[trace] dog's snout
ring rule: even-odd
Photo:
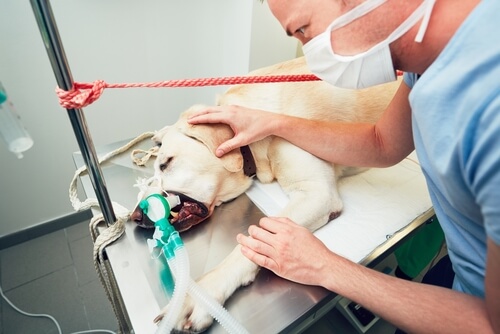
[[[144,214],[142,210],[138,205],[132,213],[131,212],[130,220],[134,222],[139,226],[145,228],[152,228],[154,227],[154,223],[150,220],[148,216]]]
[[[130,217],[131,220],[137,223],[138,223],[142,222],[143,218],[143,213],[141,209],[140,208],[136,208],[132,213]]]
[[[166,158],[163,162],[159,164],[159,170],[163,172],[168,166],[172,161],[174,159],[171,157],[167,157],[169,158]]]

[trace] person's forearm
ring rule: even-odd
[[[322,121],[306,120],[294,117],[281,115],[271,124],[272,134],[279,136],[321,158],[328,161],[346,166],[385,167],[393,165],[405,158],[414,148],[412,132],[411,109],[408,99],[410,88],[405,84],[401,84],[398,90],[376,124],[344,123],[335,123]]]
[[[411,333],[493,333],[488,317],[484,301],[479,298],[449,289],[402,280],[367,268],[344,259],[337,260],[325,266],[328,272],[317,275],[326,279],[320,285],[362,305],[399,328]]]
[[[380,167],[390,166],[400,161],[410,153],[413,148],[407,145],[404,147],[386,144],[379,136],[375,125],[362,123],[335,123],[310,120],[285,115],[281,115],[272,127],[273,134],[282,138],[324,160],[347,166]]]

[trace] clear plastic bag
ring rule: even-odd
[[[12,103],[8,98],[7,94],[1,82],[0,83],[0,135],[6,144],[8,149],[16,155],[19,159],[23,157],[23,152],[24,152],[33,146],[33,141],[30,135],[22,124],[20,117],[17,113]]]

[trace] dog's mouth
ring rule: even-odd
[[[179,196],[181,203],[175,207],[171,209],[171,213],[169,220],[172,226],[179,232],[183,232],[200,223],[209,217],[209,211],[206,205],[188,196],[178,192],[170,191],[165,191],[165,193]],[[137,223],[138,226],[145,228],[154,228],[154,222],[151,221],[148,216],[144,214],[141,208],[137,206],[131,216],[131,220]]]

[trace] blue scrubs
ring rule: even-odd
[[[482,0],[468,17],[435,61],[417,81],[415,74],[405,73],[404,80],[412,89],[409,99],[412,110],[412,124],[415,147],[424,173],[435,210],[445,235],[449,254],[455,274],[453,289],[484,298],[484,283],[486,260],[486,242],[488,237],[500,246],[500,39],[498,35],[500,28],[500,0]]]

